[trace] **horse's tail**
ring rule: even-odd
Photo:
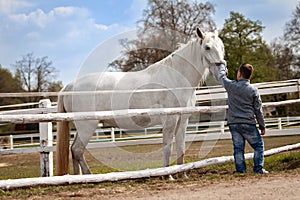
[[[58,176],[65,175],[69,173],[69,147],[70,133],[69,122],[67,121],[61,121],[63,122],[58,122],[57,132],[57,136],[56,155],[56,171]],[[63,95],[59,95],[58,99],[57,112],[60,113],[64,113],[66,112],[64,106]]]

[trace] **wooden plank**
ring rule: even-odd
[[[222,88],[213,88],[215,89],[207,90],[203,91],[199,90],[196,91],[196,98],[197,102],[212,100],[219,100],[224,99],[224,100],[228,98],[227,92]],[[262,88],[258,89],[261,96],[263,95],[280,94],[285,93],[289,93],[298,92],[298,86],[296,85],[292,85],[294,86],[277,87],[269,88]]]
[[[158,144],[162,144],[162,138],[158,138],[154,139],[134,140],[119,141],[115,142],[107,141],[109,142],[91,142],[88,144],[87,149],[102,148],[113,147],[117,147],[137,145]],[[204,141],[211,140],[226,139],[230,139],[231,135],[227,133],[221,134],[219,130],[218,132],[209,133],[209,135],[207,134],[187,134],[186,137],[186,142]],[[37,147],[24,148],[6,149],[0,149],[0,155],[22,154],[35,153],[41,152],[43,151],[48,152],[52,152],[56,151],[56,147],[54,146],[52,147],[47,147],[43,148]],[[264,137],[280,136],[284,136],[299,135],[300,131],[300,129],[298,128],[293,128],[291,129],[284,129],[280,130],[276,129],[267,129],[267,133]]]
[[[0,123],[19,123],[24,124],[24,123],[47,122],[67,121],[98,120],[102,120],[114,118],[128,118],[137,116],[162,115],[180,115],[185,114],[208,113],[214,113],[223,111],[229,107],[226,105],[224,106],[207,106],[189,107],[167,108],[143,109],[130,109],[122,110],[90,112],[65,113],[59,113],[37,114],[11,115],[0,115]],[[296,103],[300,103],[300,99],[296,99],[294,100],[290,100],[278,102],[273,102],[263,103],[263,107],[274,106],[287,105]]]
[[[36,102],[32,102],[34,103],[26,103],[18,104],[8,105],[0,106],[0,109],[9,108],[23,107],[28,106],[34,106],[40,104]]]
[[[199,113],[200,112],[204,113],[219,112],[226,109],[228,106],[216,106],[212,107],[206,106],[199,107],[189,107],[167,108],[143,109],[136,109],[116,110],[112,111],[90,112],[66,113],[59,113],[37,114],[11,115],[0,115],[0,123],[29,123],[38,122],[65,121],[97,120],[101,120],[115,118],[128,118],[136,116],[161,115],[167,114],[171,115]]]
[[[293,99],[295,100],[290,100],[275,102],[269,102],[263,103],[263,107],[277,106],[288,105],[294,104],[296,103],[300,103],[300,99]]]
[[[268,95],[275,94],[299,92],[299,85],[300,79],[292,79],[294,80],[280,81],[257,83],[253,84],[258,88],[261,95]],[[201,102],[206,101],[227,99],[227,93],[221,85],[216,86],[200,87],[196,89],[196,99],[198,103]],[[35,96],[56,96],[60,93],[56,92],[51,92],[47,93],[0,93],[0,97],[14,97]],[[133,92],[124,90],[120,91],[95,91],[73,92],[61,92],[60,95],[83,95],[91,93],[97,94],[111,92]],[[47,113],[52,112],[56,112],[56,107],[54,106],[46,111],[42,111],[35,109],[28,110],[29,114]],[[137,92],[155,91],[166,90],[173,90],[188,89],[192,88],[171,88],[169,89],[153,89],[155,90],[150,89],[138,91]],[[0,112],[0,114],[19,114],[26,113],[26,110],[19,110],[17,111],[6,111]],[[16,107],[25,105],[27,104],[22,104],[18,105],[9,105],[3,107]],[[38,103],[33,103],[36,104]]]
[[[110,182],[114,182],[124,180],[132,180],[136,179],[145,178],[165,176],[188,171],[193,169],[197,169],[217,164],[223,164],[227,163],[234,162],[234,156],[221,156],[223,157],[218,157],[206,159],[195,162],[180,165],[176,165],[172,166],[153,169],[148,169],[135,171],[121,172],[114,172],[105,174],[85,175],[71,175],[48,177],[30,178],[14,179],[4,180],[0,180],[0,189],[9,189],[29,187],[45,185],[64,185],[73,184]],[[292,150],[300,148],[300,143],[277,148],[276,148],[265,151],[265,156],[269,156],[283,152]],[[245,159],[253,159],[253,153],[245,154]]]
[[[24,148],[8,149],[0,150],[0,155],[4,155],[19,154],[27,154],[40,152],[45,151],[51,152],[55,151],[55,147],[47,147],[43,148],[37,147],[33,147],[29,148]]]
[[[107,93],[114,93],[118,92],[122,93],[127,92],[131,92],[132,94],[132,91],[128,90],[116,90],[108,91],[110,90],[106,90],[104,91],[91,91],[69,92],[38,92],[16,93],[0,93],[0,98],[5,97],[32,97],[39,96],[43,97],[58,96],[58,94],[63,95],[84,95],[92,93],[94,94]],[[143,92],[172,90],[191,89],[198,89],[196,93],[203,94],[207,94],[217,92],[221,92],[219,91],[223,88],[219,85],[215,86],[209,86],[193,88],[180,88],[158,89],[147,89],[137,90],[134,92]],[[259,89],[267,88],[282,87],[295,86],[297,87],[299,85],[300,79],[291,79],[293,80],[279,81],[258,83],[256,83],[252,84],[254,85]],[[203,93],[201,92],[204,90],[208,90]],[[297,90],[293,92],[297,92],[299,90]]]
[[[1,110],[0,115],[8,115],[21,114],[19,115],[24,114],[35,114],[52,113],[56,113],[57,111],[57,106],[52,106],[48,108],[38,108],[26,109],[14,110],[6,111],[2,111]]]
[[[285,87],[280,87],[260,89],[259,90],[260,95],[267,95],[276,94],[289,93],[298,92],[298,87],[296,86],[287,86]]]

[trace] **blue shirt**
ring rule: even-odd
[[[228,124],[242,124],[242,123],[255,125],[257,120],[260,130],[265,130],[265,125],[264,118],[262,110],[262,102],[257,88],[250,84],[250,80],[242,78],[238,81],[234,81],[227,78],[227,69],[225,65],[221,64],[218,68],[218,73],[217,77],[220,82],[228,93]]]

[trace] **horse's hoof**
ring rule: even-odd
[[[166,176],[162,176],[161,179],[163,180],[174,181],[175,180],[172,175],[164,175]]]
[[[185,173],[181,174],[181,178],[185,179],[189,179],[188,175],[184,172]]]
[[[175,180],[172,175],[169,175],[167,180],[172,181],[174,181]]]
[[[181,172],[183,173],[178,173],[177,176],[178,178],[183,179],[189,179],[189,178],[186,173],[187,172]]]

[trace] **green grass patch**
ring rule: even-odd
[[[149,185],[149,187],[157,185],[166,184],[171,184],[183,182],[203,181],[203,183],[210,183],[217,182],[221,180],[227,181],[235,179],[248,178],[258,176],[252,172],[253,162],[250,160],[247,161],[247,166],[249,170],[249,173],[243,174],[234,174],[234,163],[229,163],[225,164],[215,165],[203,168],[192,170],[188,172],[189,179],[177,179],[171,182],[167,180],[163,180],[159,178],[155,178],[138,180],[127,181],[113,182],[108,182],[96,184],[80,184],[76,185],[56,186],[44,186],[32,187],[23,189],[5,190],[0,190],[0,198],[23,198],[25,199],[37,195],[49,195],[64,192],[72,193],[82,189],[89,188],[94,188],[99,187],[103,188],[114,187],[137,187],[141,184],[145,184]],[[266,169],[270,170],[271,174],[294,173],[295,168],[298,172],[300,168],[300,150],[283,153],[265,158],[265,163]]]
[[[292,152],[288,152],[271,156],[272,157],[267,157],[265,160],[265,164],[266,168],[272,171],[282,171],[291,170],[295,169],[300,168],[300,151],[290,151]]]
[[[9,197],[14,198],[27,198],[33,195],[53,194],[66,191],[75,191],[83,188],[125,186],[131,185],[136,186],[146,181],[146,184],[155,185],[170,182],[156,178],[138,180],[118,182],[114,183],[109,182],[98,184],[86,184],[62,186],[44,186],[21,189],[9,190],[0,190],[0,199]],[[38,177],[40,172],[39,167],[39,154],[25,154],[21,155],[6,155],[1,156],[0,179],[8,179],[32,177]],[[174,182],[187,181],[207,181],[230,180],[236,178],[246,178],[257,175],[252,173],[253,164],[253,160],[248,160],[247,163],[248,174],[234,174],[235,168],[234,163],[220,164],[198,169],[188,172],[189,180],[178,179]],[[195,142],[187,144],[186,163],[193,162],[212,157],[233,155],[233,148],[230,140],[220,140],[213,142]],[[265,168],[273,174],[282,173],[298,173],[300,168],[300,149],[271,156],[265,158]],[[131,162],[129,156],[119,155],[119,152],[112,152],[112,149],[105,149],[101,148],[99,152],[87,153],[86,156],[88,163],[93,173],[106,173],[120,171],[98,160],[97,156],[108,154],[108,156],[112,161],[126,165]],[[138,157],[133,159],[137,161],[137,166],[128,166],[129,170],[133,170],[160,167],[162,167],[162,153],[158,154],[158,158],[151,158],[153,162],[145,163],[139,161],[140,157],[145,153],[156,151],[161,153],[162,149],[161,144],[156,145],[142,145],[126,147],[121,147],[121,151],[133,153]],[[300,136],[289,136],[285,137],[264,137],[266,150],[277,147],[296,143],[300,142]],[[253,152],[250,146],[246,146],[246,153]]]
[[[86,153],[86,159],[93,173],[105,173],[121,171],[136,170],[161,167],[163,166],[163,161],[162,144],[157,144],[155,145],[142,145],[112,148],[102,148],[90,150]],[[11,179],[33,177],[40,177],[40,157],[38,153],[33,154],[2,155],[0,161],[0,179]],[[217,141],[195,142],[186,144],[187,149],[185,159],[186,163],[199,161],[207,158],[233,155],[233,149],[231,140],[219,140]],[[266,150],[286,145],[298,143],[300,142],[300,136],[288,136],[284,137],[264,137],[265,145]],[[252,148],[247,145],[245,151],[247,153],[253,152]],[[70,174],[72,174],[72,163],[70,157]],[[292,168],[297,166],[297,161],[294,164],[288,167]],[[174,146],[173,158],[175,158],[176,153],[176,150]],[[172,164],[176,164],[175,159],[173,160]],[[285,166],[282,163],[279,167]],[[266,160],[266,166],[268,166],[267,159]],[[54,154],[54,162],[55,160],[55,152]],[[224,166],[226,169],[228,166]]]

